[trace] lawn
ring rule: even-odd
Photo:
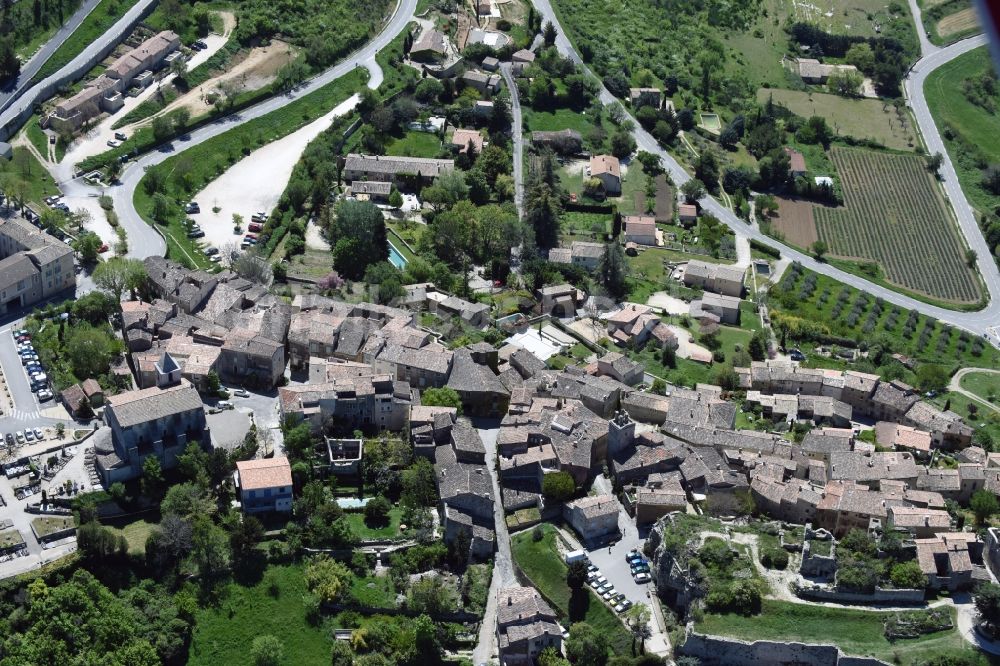
[[[44,79],[59,70],[105,33],[135,4],[135,0],[102,0],[73,33],[50,57],[32,79],[33,83]]]
[[[576,211],[565,211],[561,217],[561,240],[563,245],[568,247],[575,241],[604,242],[604,234],[610,233],[612,220],[610,214],[602,213],[592,213]]]
[[[806,118],[815,115],[825,118],[830,126],[836,129],[839,135],[875,141],[891,149],[908,151],[919,145],[911,114],[904,111],[905,126],[900,122],[900,118],[893,106],[876,99],[850,99],[837,95],[802,91],[760,88],[757,92],[757,99],[762,104],[771,98],[774,103],[786,107],[797,115]],[[811,164],[809,170],[819,173]]]
[[[278,596],[270,595],[266,581],[249,587],[234,583],[228,584],[223,591],[221,601],[214,607],[199,609],[188,660],[189,666],[243,666],[249,662],[249,647],[255,637],[267,634],[279,637],[283,644],[286,664],[310,664],[329,663],[331,640],[325,628],[310,625],[306,620],[306,609],[302,599],[307,592],[303,578],[301,565],[269,566],[264,579],[277,581]]]
[[[185,201],[254,149],[284,137],[327,112],[352,94],[362,86],[367,75],[364,70],[353,70],[351,73],[292,102],[285,107],[262,116],[189,148],[152,168],[166,174],[166,194],[170,200]],[[185,264],[205,268],[213,266],[202,253],[197,243],[187,238],[183,225],[184,214],[179,206],[172,206],[168,225],[156,225],[167,235],[168,257]],[[134,195],[136,208],[147,222],[152,224],[153,200],[142,185],[142,180]],[[178,169],[186,170],[186,185],[178,185]]]
[[[979,396],[986,401],[993,402],[996,400],[996,396],[1000,393],[1000,374],[988,373],[968,373],[959,381],[962,388]]]
[[[980,186],[982,164],[1000,163],[1000,113],[987,111],[984,107],[972,103],[965,95],[964,88],[967,80],[978,77],[993,68],[989,52],[985,46],[962,55],[941,66],[928,76],[924,90],[928,106],[937,126],[941,131],[944,142],[954,165],[964,192],[972,205],[981,211],[990,211],[1000,204],[1000,196],[991,194]],[[990,98],[995,103],[1000,101],[1000,93]]]
[[[939,46],[951,43],[970,35],[982,32],[971,0],[922,0],[922,18],[924,27],[931,42]]]
[[[144,554],[146,541],[159,521],[152,522],[159,517],[154,514],[148,514],[143,518],[123,520],[111,520],[101,523],[117,535],[124,536],[128,542],[130,554],[139,555]]]
[[[18,145],[14,150],[14,154],[11,160],[0,160],[0,189],[15,199],[23,199],[27,202],[36,204],[41,208],[45,197],[60,194],[52,178],[34,155],[26,148]]]
[[[386,145],[385,155],[430,158],[436,158],[440,156],[442,149],[442,144],[437,134],[427,132],[411,131],[399,138],[395,138]]]
[[[368,608],[395,608],[396,593],[391,576],[378,577],[374,576],[359,577],[355,576],[352,581],[350,595],[352,601]]]
[[[818,323],[821,330],[832,335],[855,340],[859,343],[865,340],[886,339],[892,352],[909,356],[919,361],[945,364],[952,372],[959,367],[996,367],[1000,360],[1000,352],[980,339],[917,313],[878,301],[869,295],[827,277],[793,266],[770,291],[769,301],[773,316],[789,315],[805,321]]]
[[[936,655],[954,655],[974,652],[973,648],[964,641],[956,630],[938,632],[915,639],[905,639],[891,643],[884,637],[883,624],[886,613],[826,607],[765,599],[761,615],[755,616],[705,614],[704,619],[695,626],[696,631],[748,640],[765,640],[813,643],[833,643],[849,655],[874,657],[904,666],[921,663]]]
[[[344,517],[355,533],[362,539],[375,539],[390,538],[398,535],[402,514],[402,510],[397,507],[393,507],[390,512],[390,520],[388,525],[384,527],[371,527],[366,524],[363,513],[359,512],[345,513]]]
[[[935,299],[965,305],[978,303],[982,295],[978,275],[966,263],[966,246],[937,182],[927,169],[924,158],[916,155],[883,153],[875,151],[834,147],[830,154],[837,167],[844,193],[844,207],[816,207],[815,218],[819,238],[826,243],[831,255],[860,262],[874,262],[884,270],[887,281],[896,286]],[[870,183],[884,183],[884,187],[872,188]]]
[[[512,553],[516,563],[540,592],[556,606],[555,610],[566,623],[585,621],[607,638],[613,654],[630,654],[632,641],[629,633],[614,613],[595,595],[588,588],[575,598],[565,581],[567,569],[559,553],[556,542],[557,536],[555,528],[548,524],[541,524],[544,536],[541,541],[533,541],[531,530],[515,535],[512,539]]]

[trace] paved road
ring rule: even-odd
[[[1000,272],[991,257],[981,233],[973,220],[970,226],[971,210],[958,184],[946,152],[945,157],[945,183],[948,196],[956,207],[962,232],[981,259],[979,265],[991,297],[987,308],[974,312],[958,312],[930,305],[841,270],[785,245],[753,228],[713,198],[707,197],[701,201],[703,208],[729,226],[736,234],[778,249],[786,258],[801,263],[804,267],[842,282],[906,309],[914,309],[942,321],[967,330],[977,335],[986,335],[989,328],[1000,325]],[[635,127],[633,132],[638,149],[658,155],[670,173],[676,185],[680,186],[691,178],[671,155],[661,148],[655,139],[630,117]],[[935,52],[917,63],[912,77],[919,78],[918,97],[922,100],[923,77],[935,68],[975,46],[969,43],[981,38],[972,38]],[[575,62],[584,70],[589,71],[563,30],[549,0],[531,0],[543,21],[551,21],[557,29],[556,46],[560,52]],[[922,132],[937,137],[937,132],[930,115],[917,113],[917,120]],[[602,86],[599,97],[606,105],[619,101]],[[991,343],[1000,346],[1000,340],[992,333],[988,338]],[[906,83],[909,90],[913,83],[909,79]]]
[[[49,87],[47,82],[60,79],[61,73],[80,68],[81,64],[86,62],[120,41],[130,32],[124,28],[131,25],[144,13],[159,0],[135,0],[134,4],[119,20],[112,28],[105,32],[101,39],[92,43],[59,71],[27,90],[22,89],[0,114],[0,129],[5,127],[27,109],[44,102],[47,96],[42,93]]]
[[[273,97],[241,111],[217,120],[167,144],[129,164],[122,174],[119,183],[108,190],[114,201],[114,206],[127,233],[130,257],[141,259],[151,256],[164,256],[166,252],[165,240],[141,218],[133,203],[136,187],[147,169],[185,150],[247,122],[282,108],[305,95],[340,78],[360,66],[366,67],[370,73],[369,87],[376,88],[384,78],[374,57],[402,32],[412,18],[416,8],[417,0],[400,0],[395,12],[380,33],[363,47],[337,65],[304,83],[294,90],[284,95]],[[98,190],[72,176],[73,164],[59,164],[55,170],[59,187],[66,194],[85,195]]]
[[[500,70],[510,94],[512,117],[513,169],[513,175],[515,183],[515,203],[519,218],[524,219],[524,209],[523,205],[524,197],[523,154],[523,134],[522,113],[517,86],[511,73],[511,63],[504,63],[500,65]]]
[[[917,0],[909,0],[909,7],[915,22],[915,26],[920,45],[921,56],[926,56],[936,51],[940,48],[931,43],[928,37],[922,21],[922,12]]]
[[[31,80],[48,60],[54,52],[60,48],[67,39],[95,8],[101,0],[85,0],[77,10],[41,48],[36,51],[28,61],[22,64],[20,73],[17,78],[6,82],[0,91],[0,111],[2,111],[27,88]]]
[[[477,429],[485,447],[487,464],[491,479],[495,501],[494,506],[495,536],[498,549],[494,555],[494,566],[485,615],[480,626],[479,639],[473,653],[473,664],[477,666],[488,663],[497,651],[495,638],[496,620],[496,604],[501,589],[518,585],[513,568],[509,534],[507,529],[497,470],[497,454],[496,441],[499,430],[498,426]]]

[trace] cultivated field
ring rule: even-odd
[[[776,103],[784,106],[799,116],[806,117],[817,115],[823,117],[838,134],[875,141],[891,149],[911,150],[918,142],[909,112],[905,111],[901,119],[893,106],[876,99],[849,99],[836,95],[789,90],[761,88],[757,93],[758,102],[765,103],[770,97]]]
[[[970,7],[947,16],[941,19],[936,25],[937,33],[942,37],[947,37],[968,30],[973,30],[979,28],[979,21],[975,9]]]
[[[830,153],[840,175],[845,201],[844,208],[816,208],[815,215],[820,239],[826,242],[832,255],[851,259],[872,260],[881,265],[889,282],[936,299],[961,303],[971,303],[980,300],[981,294],[976,275],[965,263],[965,246],[952,219],[952,212],[945,202],[933,177],[926,169],[924,158],[916,155],[888,154],[856,149],[833,148]],[[878,188],[871,187],[871,183],[880,183]]]
[[[779,211],[777,217],[771,218],[771,226],[773,231],[781,234],[785,241],[800,248],[808,248],[819,238],[814,218],[814,205],[805,201],[779,198]]]

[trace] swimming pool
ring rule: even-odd
[[[363,508],[368,503],[371,498],[365,498],[361,499],[355,498],[338,498],[337,501],[338,506],[344,509],[354,509]]]
[[[403,270],[407,266],[407,261],[390,240],[389,245],[389,262],[398,269]]]

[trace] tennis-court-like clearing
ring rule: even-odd
[[[836,147],[829,151],[842,182],[845,206],[836,208],[816,208],[814,212],[819,236],[827,245],[831,255],[851,259],[871,260],[881,265],[890,283],[932,298],[955,303],[974,303],[982,297],[976,273],[967,266],[965,259],[966,248],[947,205],[934,178],[928,171],[924,157]]]
[[[758,101],[765,104],[769,98],[775,103],[786,107],[797,115],[807,118],[814,115],[823,117],[838,134],[860,139],[869,139],[895,150],[912,150],[918,143],[911,117],[908,110],[904,110],[902,117],[892,105],[876,99],[849,99],[837,95],[790,90],[761,88],[757,93]]]

